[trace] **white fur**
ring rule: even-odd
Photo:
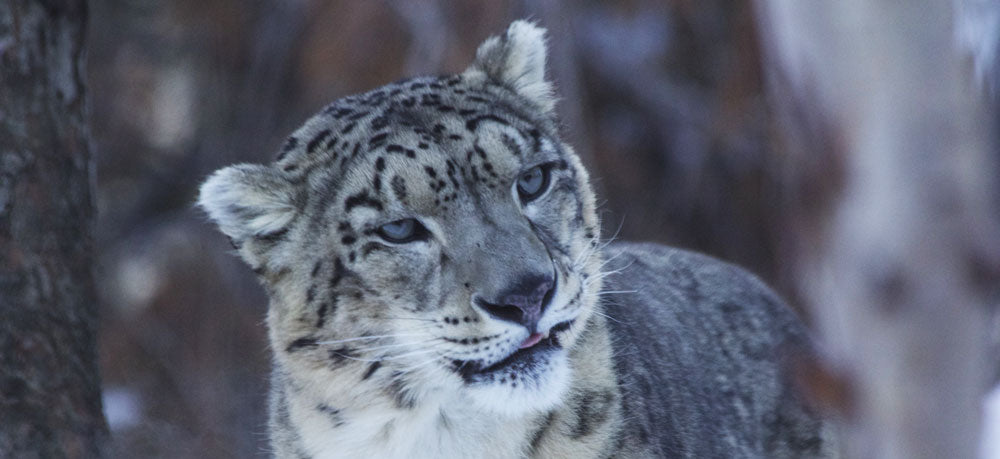
[[[274,169],[258,165],[243,164],[225,168],[216,172],[201,186],[198,203],[219,226],[223,233],[237,241],[242,241],[250,237],[270,234],[282,229],[291,221],[295,214],[295,209],[286,193],[284,181]]]
[[[552,111],[555,104],[552,85],[545,78],[546,45],[545,30],[528,21],[518,20],[510,25],[504,37],[490,37],[478,48],[476,62],[470,71],[481,71],[496,81],[508,87],[535,104],[544,112]]]
[[[381,458],[506,458],[521,457],[524,439],[532,423],[527,420],[502,416],[483,416],[472,403],[453,393],[425,401],[412,410],[400,410],[387,406],[370,407],[354,418],[351,412],[344,412],[346,424],[333,430],[330,421],[317,411],[292,400],[290,404],[290,416],[297,426],[306,452],[317,458],[337,458],[358,457]],[[448,420],[442,423],[442,417]]]
[[[519,380],[520,384],[515,389],[506,385],[492,384],[476,384],[465,389],[472,401],[479,407],[488,412],[508,416],[524,415],[526,413],[540,413],[554,408],[563,402],[563,397],[569,387],[571,374],[566,352],[563,350],[552,356],[546,364],[546,370],[541,372],[536,376],[524,376]]]

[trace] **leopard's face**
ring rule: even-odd
[[[575,154],[558,137],[551,112],[481,64],[460,75],[409,80],[333,103],[290,137],[280,158],[272,166],[237,166],[222,180],[206,184],[201,202],[212,212],[211,196],[240,195],[221,209],[260,227],[249,234],[227,231],[226,224],[213,214],[260,276],[272,299],[268,326],[277,361],[288,370],[330,375],[330,393],[354,387],[376,387],[390,394],[398,408],[412,407],[426,397],[455,394],[492,411],[510,413],[547,409],[559,401],[571,375],[567,356],[590,315],[599,286],[596,214],[587,176]],[[252,188],[267,184],[255,193],[232,191],[234,181]],[[518,44],[509,37],[495,46],[508,47]],[[518,50],[505,50],[508,59]]]

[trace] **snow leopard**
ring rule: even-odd
[[[267,324],[273,356],[268,429],[275,458],[636,458],[829,457],[835,453],[830,427],[797,396],[783,368],[784,355],[811,350],[807,331],[786,304],[757,278],[738,268],[706,256],[658,245],[603,242],[588,173],[570,145],[561,139],[552,82],[545,77],[546,31],[533,22],[516,21],[502,34],[483,41],[470,67],[458,74],[408,79],[332,102],[287,138],[273,164],[237,164],[214,172],[201,187],[198,202],[255,273],[269,296]]]

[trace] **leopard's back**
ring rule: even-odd
[[[806,330],[793,312],[760,280],[741,269],[706,256],[655,244],[612,244],[605,253],[609,271],[616,273],[605,278],[605,291],[601,304],[611,336],[616,371],[623,398],[622,404],[624,424],[620,440],[623,448],[639,448],[646,457],[822,457],[834,454],[830,429],[808,408],[791,388],[790,357],[806,357],[811,351]]]

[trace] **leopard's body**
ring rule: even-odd
[[[551,86],[544,76],[544,31],[520,20],[481,46],[474,64],[462,74],[406,80],[333,103],[290,136],[274,165],[236,165],[216,172],[202,187],[200,203],[257,273],[271,298],[267,323],[274,353],[270,429],[276,457],[795,457],[831,454],[824,424],[801,406],[781,376],[779,351],[809,347],[800,323],[764,285],[737,269],[705,257],[651,245],[601,245],[589,177],[571,148],[559,138]]]

